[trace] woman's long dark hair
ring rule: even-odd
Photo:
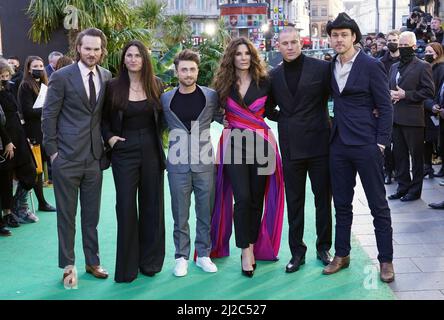
[[[160,80],[155,77],[149,54],[143,43],[137,40],[132,40],[126,44],[122,52],[118,74],[116,78],[109,83],[110,93],[111,105],[112,109],[118,109],[125,110],[128,104],[129,96],[130,81],[127,69],[124,62],[126,53],[129,48],[133,46],[137,47],[142,57],[142,64],[141,77],[142,87],[144,88],[148,101],[154,102],[156,109],[160,111],[161,109],[160,100],[160,96],[162,92]]]
[[[21,85],[26,86],[32,90],[36,95],[38,95],[40,90],[40,84],[44,84],[47,85],[48,83],[48,79],[45,68],[42,72],[43,73],[39,83],[34,79],[31,73],[31,66],[32,62],[37,60],[42,62],[44,65],[44,62],[42,58],[38,56],[28,56],[25,63],[23,80],[21,84]]]
[[[260,82],[268,77],[266,67],[264,63],[261,59],[257,50],[249,39],[244,37],[240,37],[231,40],[224,52],[223,56],[221,59],[220,64],[213,81],[213,86],[219,95],[220,105],[225,107],[227,98],[230,94],[232,87],[235,86],[238,92],[239,90],[237,83],[238,77],[237,79],[235,64],[234,66],[234,61],[237,50],[240,45],[246,45],[251,56],[250,73],[253,81],[259,86]]]

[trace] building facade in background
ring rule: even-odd
[[[299,0],[218,0],[218,5],[220,9],[220,14],[232,36],[243,36],[247,37],[253,41],[259,49],[265,50],[269,50],[274,46],[280,30],[286,26],[294,26],[299,30],[302,36],[309,37],[309,19],[308,2]]]
[[[380,32],[385,34],[392,29],[400,29],[408,16],[409,16],[409,6],[410,0],[395,0],[395,20],[392,15],[393,11],[393,0],[379,0],[377,1],[373,0],[371,1],[344,1],[347,13],[354,19],[355,19],[360,28],[362,34],[376,34]]]
[[[439,16],[444,19],[444,6],[440,6],[440,1],[436,0],[378,0],[345,0],[344,3],[346,11],[351,17],[355,19],[360,27],[363,34],[375,34],[381,32],[384,34],[393,29],[399,29],[404,26],[410,14],[411,7],[419,7],[425,12],[433,16]]]
[[[324,47],[328,45],[328,35],[326,31],[326,25],[329,20],[334,20],[340,12],[344,12],[344,4],[342,0],[309,0],[310,9],[311,31],[311,38],[313,42],[313,45],[315,48],[320,47]]]
[[[204,33],[208,33],[208,30],[214,28],[220,16],[220,12],[218,6],[218,0],[155,0],[166,5],[164,14],[167,16],[181,14],[188,16],[190,21],[194,37],[199,37]],[[134,6],[140,6],[145,0],[128,0],[129,3]]]

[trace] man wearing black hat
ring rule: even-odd
[[[393,114],[386,72],[381,62],[368,56],[353,45],[360,41],[361,35],[359,28],[354,20],[344,13],[340,13],[334,21],[327,24],[327,32],[331,39],[331,44],[337,54],[332,62],[331,90],[334,101],[334,114],[332,130],[330,141],[330,171],[334,203],[336,212],[335,258],[323,271],[324,274],[333,274],[350,265],[350,247],[351,228],[353,216],[352,205],[357,172],[359,174],[373,218],[381,272],[380,277],[382,281],[389,282],[394,281],[392,232],[390,212],[385,195],[383,168],[383,150],[390,140]],[[374,115],[373,109],[377,109],[378,117]]]

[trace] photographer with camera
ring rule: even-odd
[[[435,38],[434,34],[431,28],[432,17],[429,13],[425,13],[418,7],[414,7],[407,22],[407,27],[408,31],[412,31],[415,34],[418,41],[423,40],[425,44],[430,42]]]

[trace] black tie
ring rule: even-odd
[[[89,89],[90,91],[89,100],[91,108],[94,108],[96,104],[96,93],[94,81],[93,79],[94,73],[91,71],[89,74]]]

